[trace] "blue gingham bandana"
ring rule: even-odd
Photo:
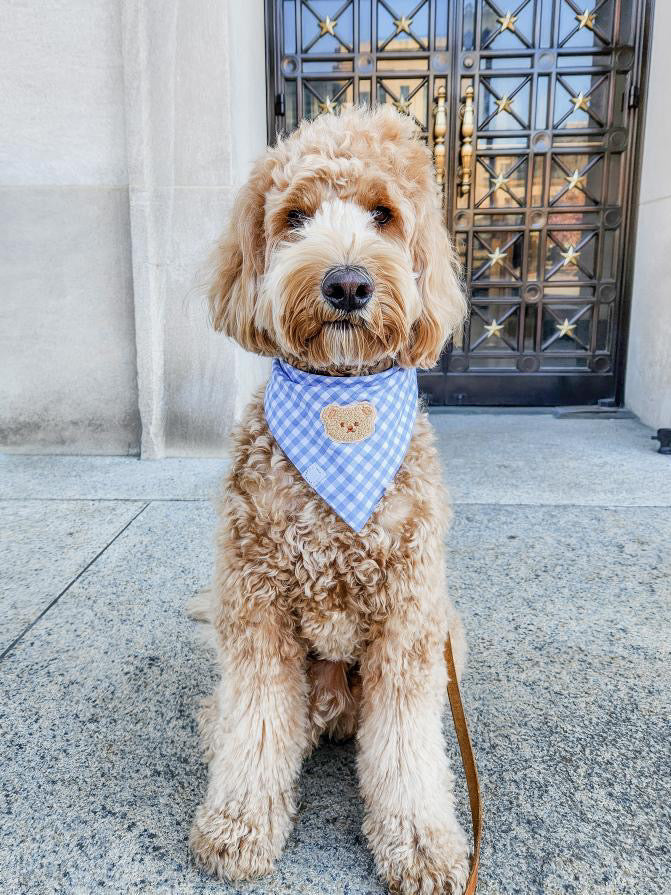
[[[276,358],[265,393],[265,416],[271,432],[286,455],[307,482],[355,532],[361,531],[387,488],[392,482],[406,454],[415,422],[418,396],[416,370],[396,367],[372,375],[345,377],[321,375],[301,371]]]

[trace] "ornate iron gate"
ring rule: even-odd
[[[292,130],[299,121],[348,103],[389,102],[415,119],[433,150],[438,182],[444,186],[446,218],[465,267],[472,311],[462,339],[450,346],[435,369],[421,376],[422,389],[432,404],[569,405],[620,401],[624,360],[638,138],[637,117],[649,8],[645,0],[520,0],[508,4],[492,0],[267,0],[268,100],[269,134]]]

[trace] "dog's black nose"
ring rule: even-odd
[[[345,266],[338,266],[328,271],[322,282],[321,289],[323,297],[335,308],[340,311],[351,312],[363,308],[369,301],[373,293],[373,283],[371,277],[364,269]]]

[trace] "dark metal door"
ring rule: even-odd
[[[637,123],[647,3],[630,0],[519,0],[508,5],[490,0],[267,0],[268,98],[269,134],[293,129],[302,117],[312,117],[346,103],[390,102],[415,119],[433,150],[437,178],[444,190],[447,221],[465,266],[472,311],[462,337],[446,351],[437,368],[421,376],[421,387],[431,404],[532,405],[619,402],[623,369],[633,231],[632,216],[637,150]]]

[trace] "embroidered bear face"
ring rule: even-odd
[[[320,416],[325,432],[335,443],[351,443],[364,440],[374,432],[376,415],[375,407],[369,402],[358,402],[346,405],[339,405],[333,402],[322,409]]]

